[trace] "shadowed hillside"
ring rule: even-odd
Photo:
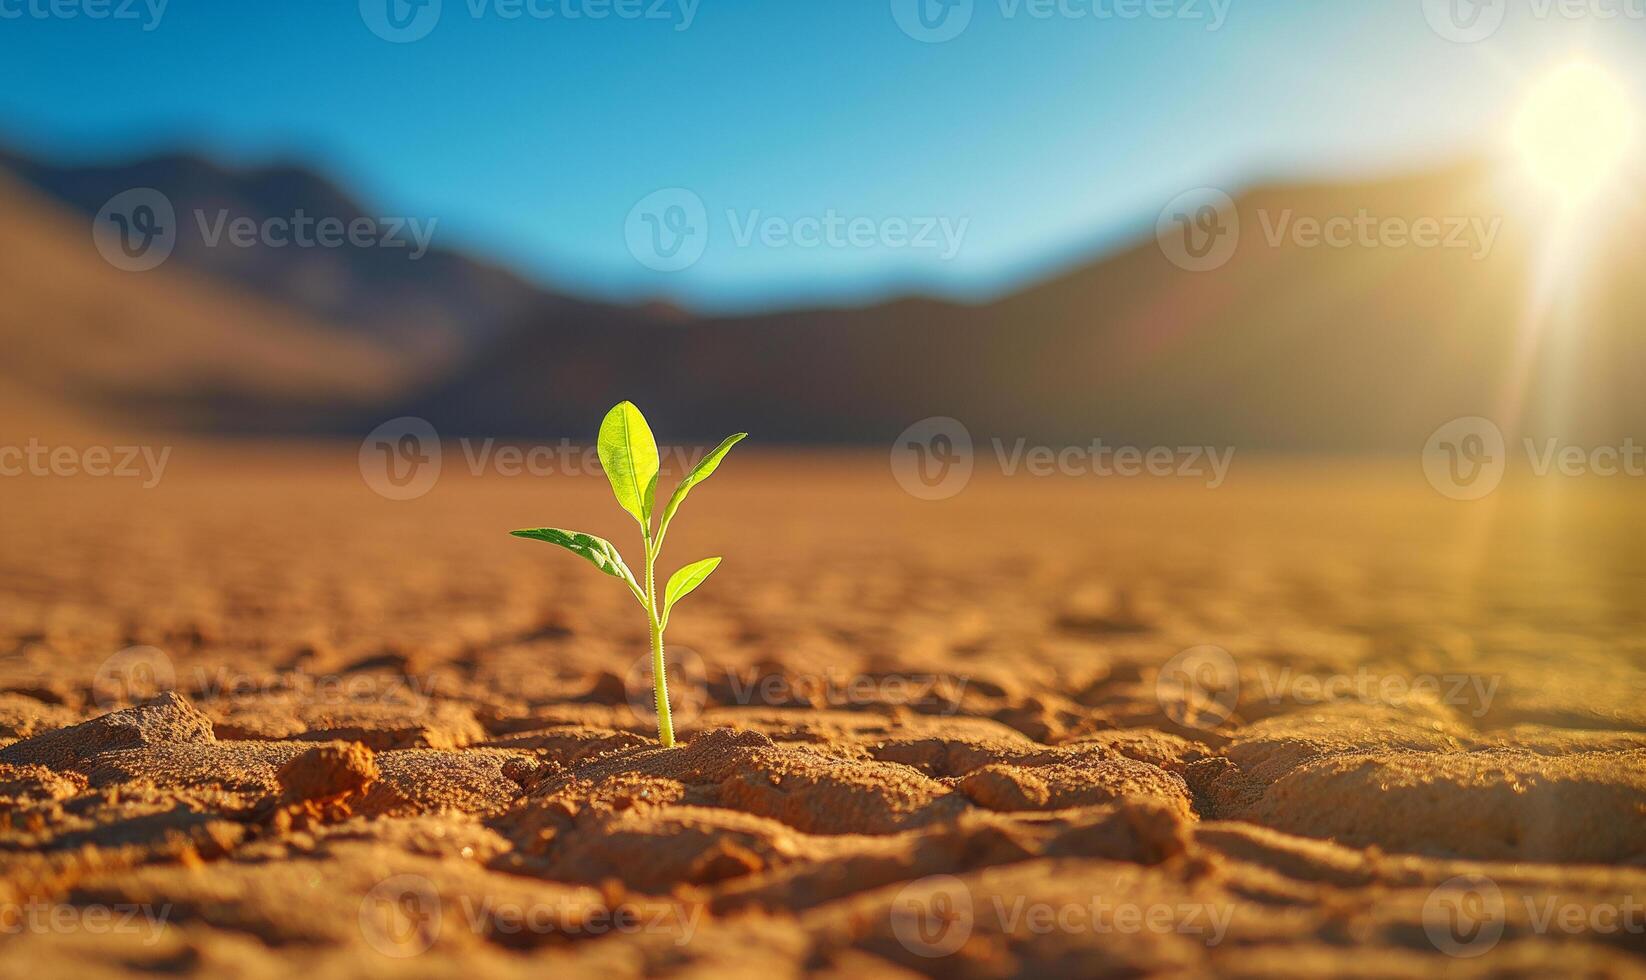
[[[192,211],[359,216],[362,209],[325,180],[292,168],[231,171],[190,157],[166,157],[118,167],[55,168],[11,157],[9,165],[60,202],[8,208],[11,317],[74,321],[100,332],[76,359],[43,353],[39,336],[19,343],[13,361],[53,360],[71,381],[50,389],[82,407],[118,409],[155,424],[224,431],[360,433],[392,414],[424,415],[443,431],[522,437],[580,436],[605,407],[624,397],[658,408],[676,437],[704,437],[748,427],[770,442],[882,444],[916,419],[953,415],[979,435],[1071,443],[1229,444],[1257,450],[1353,452],[1410,449],[1448,418],[1479,413],[1509,423],[1520,405],[1530,434],[1555,430],[1565,439],[1616,440],[1646,430],[1646,412],[1623,375],[1646,354],[1641,291],[1627,267],[1639,223],[1626,215],[1587,236],[1587,305],[1537,339],[1526,332],[1546,230],[1476,166],[1377,182],[1259,187],[1239,198],[1239,242],[1227,264],[1203,273],[1180,269],[1152,237],[991,302],[972,306],[916,297],[862,308],[795,310],[753,316],[704,317],[658,305],[619,306],[556,295],[455,253],[432,252],[418,261],[384,248],[206,248],[198,234],[181,233],[174,259],[152,274],[117,273],[98,260],[85,218],[116,192],[135,186],[157,186],[174,199],[182,223]],[[1436,222],[1435,247],[1358,237],[1334,246],[1309,235],[1309,221]],[[209,324],[136,327],[161,294],[187,283],[189,296],[211,295]],[[260,373],[224,351],[253,337],[271,347],[254,361],[287,366]],[[1532,349],[1539,373],[1523,378],[1518,359]],[[92,276],[97,286],[63,286],[63,276]],[[101,364],[146,364],[123,375]]]
[[[423,360],[438,361],[465,353],[527,308],[553,303],[547,294],[507,271],[443,248],[439,217],[369,209],[327,179],[299,167],[283,165],[236,170],[193,155],[177,154],[99,166],[56,166],[0,151],[0,166],[89,219],[115,195],[133,188],[152,188],[164,194],[178,214],[177,244],[167,265],[180,265],[244,289],[265,301],[289,305],[306,316],[326,321]],[[227,220],[292,219],[295,215],[312,222],[335,218],[344,225],[366,218],[375,240],[391,242],[370,247],[233,247],[227,244]]]
[[[753,425],[765,438],[797,442],[885,442],[916,419],[954,415],[978,433],[1065,442],[1215,443],[1284,451],[1409,450],[1445,419],[1476,413],[1505,419],[1533,285],[1537,226],[1503,206],[1477,170],[1461,170],[1371,184],[1261,188],[1240,199],[1241,235],[1233,259],[1214,271],[1191,272],[1175,267],[1152,239],[991,303],[971,307],[918,298],[860,309],[800,311],[740,318],[661,320],[595,307],[576,317],[537,316],[475,362],[407,407],[447,428],[523,435],[579,432],[600,405],[625,397],[666,407],[676,426],[697,437]],[[1599,248],[1598,299],[1578,328],[1544,342],[1567,351],[1526,386],[1529,429],[1554,425],[1570,437],[1613,438],[1642,429],[1646,414],[1627,394],[1623,371],[1646,355],[1646,331],[1639,331],[1640,291],[1616,260],[1631,252],[1614,244]],[[1460,227],[1461,247],[1331,247],[1300,244],[1290,230],[1299,218],[1358,214],[1408,221],[1438,216],[1446,235]]]
[[[373,344],[206,276],[170,266],[143,273],[123,272],[102,261],[92,244],[87,221],[0,175],[0,297],[0,340],[6,355],[0,362],[0,408],[15,436],[93,428],[159,426],[198,429],[258,427],[267,430],[320,425],[388,398],[406,382],[406,367]]]

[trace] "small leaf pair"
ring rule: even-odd
[[[656,494],[660,465],[656,442],[646,421],[634,404],[624,401],[607,413],[598,433],[597,452],[618,504],[640,524],[645,552],[643,587],[610,542],[593,535],[554,528],[523,529],[510,532],[515,536],[549,542],[585,558],[606,574],[622,580],[647,613],[660,741],[668,748],[675,744],[667,691],[662,637],[675,603],[699,587],[720,564],[721,557],[705,558],[682,567],[669,578],[659,605],[656,586],[655,565],[670,524],[690,490],[714,473],[731,448],[748,434],[740,432],[724,440],[695,466],[675,489],[661,515],[654,523]]]

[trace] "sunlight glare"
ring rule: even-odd
[[[1527,172],[1539,184],[1554,194],[1569,209],[1588,204],[1617,182],[1634,149],[1635,115],[1628,91],[1618,79],[1604,69],[1587,62],[1575,62],[1558,69],[1535,84],[1523,102],[1514,121],[1513,143]]]

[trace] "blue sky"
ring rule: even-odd
[[[932,44],[909,36],[893,13],[910,0],[440,0],[436,18],[411,22],[420,39],[395,44],[377,35],[388,0],[55,0],[75,16],[54,15],[50,0],[0,0],[0,138],[30,153],[91,159],[187,146],[236,162],[295,159],[337,178],[376,214],[437,218],[436,243],[474,249],[563,289],[614,297],[670,296],[699,307],[738,308],[805,302],[855,302],[910,288],[974,297],[1006,288],[1150,227],[1163,204],[1182,190],[1209,184],[1233,189],[1259,178],[1411,168],[1473,152],[1496,136],[1528,75],[1582,49],[1629,73],[1638,69],[1646,25],[1631,12],[1641,0],[1592,0],[1622,17],[1539,15],[1548,0],[1507,0],[1506,24],[1486,41],[1460,45],[1432,30],[1422,0],[977,0],[957,37]],[[680,271],[657,272],[634,258],[625,235],[632,208],[654,190],[685,187],[702,202],[709,232],[701,258]],[[875,244],[804,247],[790,238],[739,240],[753,221],[833,216],[873,221]],[[879,232],[888,219],[964,226],[956,249],[891,246]],[[95,6],[130,3],[132,18],[93,19]]]

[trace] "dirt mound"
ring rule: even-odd
[[[821,754],[805,747],[779,748],[768,736],[752,731],[715,730],[701,734],[679,750],[641,749],[594,761],[587,766],[547,780],[533,790],[531,800],[551,809],[574,808],[624,809],[666,802],[725,807],[767,817],[809,834],[890,833],[953,816],[966,805],[950,788],[904,766],[867,761],[849,761]]]
[[[452,702],[432,702],[417,698],[382,698],[314,697],[283,693],[225,697],[202,705],[223,738],[328,741],[356,741],[378,750],[401,748],[453,748],[482,740],[486,733],[469,708]]]
[[[381,776],[356,809],[363,813],[402,816],[429,813],[456,812],[493,816],[502,812],[523,792],[520,784],[506,775],[509,764],[532,759],[531,753],[492,749],[450,750],[409,749],[381,752],[376,757]]]
[[[0,747],[12,741],[73,724],[79,717],[76,713],[60,705],[49,704],[23,694],[12,692],[0,692]]]
[[[1289,832],[1403,852],[1490,860],[1622,864],[1646,864],[1646,751],[1579,753],[1555,757],[1514,750],[1488,750],[1474,753],[1423,754],[1408,752],[1347,753],[1304,764],[1274,782],[1252,806],[1232,815]],[[1333,804],[1347,798],[1357,801],[1354,807]]]
[[[80,724],[27,738],[0,749],[0,763],[19,765],[43,765],[55,769],[80,770],[102,753],[147,746],[186,743],[213,743],[215,739],[211,722],[181,695],[169,692],[140,705],[108,714]]]
[[[307,743],[283,742],[219,741],[210,743],[178,743],[112,751],[99,755],[87,772],[89,783],[97,788],[142,780],[159,787],[186,788],[212,787],[233,793],[256,797],[279,791],[277,774],[281,766],[314,746]]]
[[[377,762],[371,750],[358,743],[314,747],[294,757],[281,766],[276,775],[284,799],[291,801],[326,801],[359,793],[380,777]]]

